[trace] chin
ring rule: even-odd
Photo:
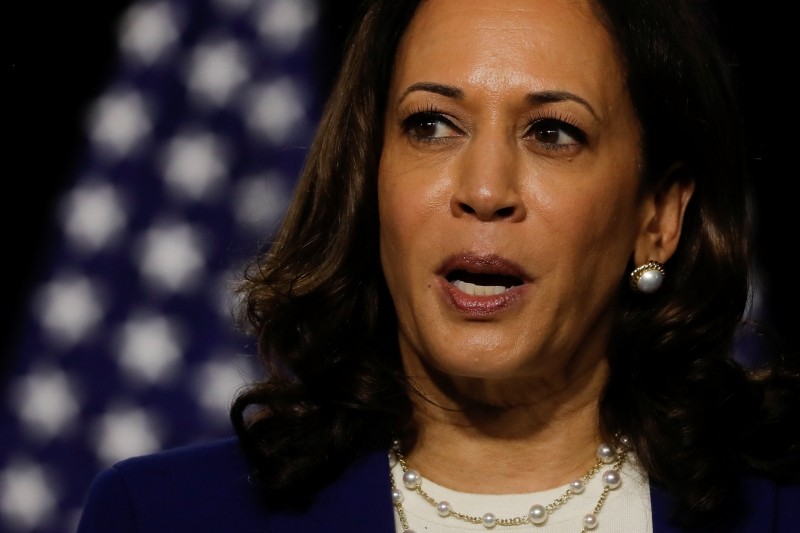
[[[489,355],[484,352],[471,358],[468,353],[462,353],[446,358],[437,358],[428,362],[442,377],[491,380],[505,380],[519,378],[527,374],[525,365],[507,356],[502,357]]]

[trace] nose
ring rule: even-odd
[[[520,194],[520,162],[514,146],[508,146],[514,142],[496,140],[491,142],[482,142],[473,138],[459,158],[450,205],[452,215],[459,218],[466,217],[473,217],[482,222],[505,220],[515,222],[525,218],[525,207]]]

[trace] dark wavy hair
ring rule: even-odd
[[[745,369],[734,357],[734,345],[750,294],[748,242],[747,167],[738,104],[723,49],[714,38],[716,25],[697,0],[595,0],[596,14],[614,38],[643,133],[642,190],[652,189],[671,167],[670,179],[693,179],[696,188],[686,214],[679,248],[667,264],[666,283],[656,295],[637,295],[620,279],[620,308],[609,353],[610,378],[599,409],[604,431],[626,433],[651,480],[675,496],[676,516],[699,521],[735,503],[736,478],[744,471],[776,475],[797,472],[797,430],[784,423],[788,412],[797,413],[794,374],[769,368]],[[257,339],[259,354],[265,365],[266,378],[242,390],[231,406],[231,420],[269,501],[276,506],[304,503],[359,456],[374,449],[387,449],[394,432],[410,424],[411,402],[398,351],[395,312],[383,279],[378,255],[377,170],[382,147],[383,121],[394,55],[400,39],[421,0],[367,0],[363,5],[285,219],[268,248],[248,265],[239,289],[241,327]]]

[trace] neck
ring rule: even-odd
[[[599,365],[595,373],[580,373],[580,380],[566,380],[557,385],[539,380],[497,383],[487,383],[476,380],[453,380],[429,373],[416,375],[413,381],[419,394],[413,394],[415,438],[406,444],[408,464],[425,477],[441,485],[458,491],[502,494],[540,491],[566,484],[582,474],[595,463],[597,446],[604,440],[600,431],[598,403],[607,374],[606,365]]]

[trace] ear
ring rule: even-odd
[[[647,194],[643,202],[643,218],[633,258],[635,265],[641,265],[652,260],[664,263],[673,255],[678,245],[685,211],[694,191],[695,181],[682,163],[676,163],[667,170],[653,190]]]

